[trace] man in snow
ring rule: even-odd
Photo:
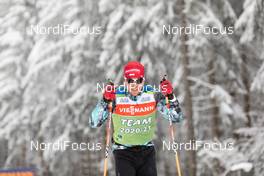
[[[107,85],[103,95],[103,99],[99,102],[93,111],[90,120],[90,125],[93,127],[100,127],[109,117],[109,112],[108,108],[109,102],[112,102],[113,112],[112,116],[113,128],[112,146],[115,160],[116,170],[116,176],[157,176],[157,171],[155,157],[155,151],[153,141],[156,125],[156,109],[162,114],[164,118],[173,120],[171,122],[180,122],[183,118],[183,116],[177,100],[173,92],[173,88],[170,81],[163,79],[160,84],[160,91],[156,91],[149,85],[144,85],[145,78],[144,77],[144,67],[140,62],[132,61],[126,64],[124,68],[124,87],[115,88],[112,84]],[[168,97],[169,107],[166,103],[166,97]]]

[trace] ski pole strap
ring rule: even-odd
[[[166,105],[169,110],[170,107],[168,94],[165,98],[166,101]],[[166,81],[167,80],[167,76],[166,73],[163,77],[161,82]]]
[[[168,96],[166,96],[166,105],[168,109],[170,109],[170,105]]]
[[[108,107],[109,113],[112,113],[113,111],[113,105],[112,100],[110,103],[109,101]]]

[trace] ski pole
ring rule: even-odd
[[[172,141],[174,145],[175,141],[174,140],[175,138],[173,126],[172,120],[170,115],[169,117],[169,127],[170,131],[171,143]],[[176,165],[178,176],[181,176],[181,173],[180,162],[177,150],[175,148],[175,157]],[[169,111],[170,106],[168,96],[166,96],[166,104]],[[162,80],[163,81],[167,80],[166,79],[167,74],[166,76],[165,74]]]
[[[108,164],[108,158],[110,147],[110,138],[112,118],[112,102],[110,102],[108,106],[109,114],[108,121],[107,119],[106,132],[106,145],[105,152],[104,167],[104,176],[107,176]],[[113,84],[111,80],[108,81],[112,84]]]

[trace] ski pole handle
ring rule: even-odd
[[[167,75],[165,74],[162,79],[162,81],[168,80],[167,79]]]
[[[166,96],[166,105],[169,110],[170,108],[170,106],[168,96]]]
[[[112,104],[113,106],[112,100],[111,103],[110,101],[108,105],[109,115],[109,120],[111,123],[112,116],[113,108]],[[112,128],[110,127],[112,126],[108,126],[108,129]],[[111,125],[110,123],[109,125]]]
[[[168,96],[165,97],[166,103],[166,105],[169,110],[170,106]],[[161,82],[164,81],[168,80],[167,79],[167,75],[165,74],[163,77]]]

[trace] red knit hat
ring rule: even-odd
[[[133,78],[139,78],[144,77],[144,66],[139,62],[135,61],[131,61],[127,63],[124,67],[124,77],[128,79]]]

